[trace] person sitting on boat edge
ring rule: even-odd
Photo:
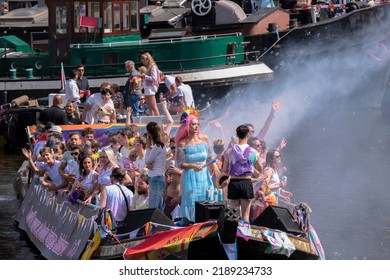
[[[61,95],[60,94],[56,94],[53,98],[53,104],[51,107],[47,108],[40,112],[38,119],[39,122],[45,125],[49,122],[51,122],[55,124],[56,125],[63,125],[68,124],[68,119],[66,113],[61,109],[63,100]]]
[[[110,210],[116,226],[126,218],[126,216],[130,209],[130,204],[133,197],[133,193],[122,184],[124,180],[126,175],[126,171],[118,167],[113,168],[110,177],[112,183],[101,188],[100,208],[109,208]]]
[[[77,85],[78,74],[76,70],[73,70],[69,72],[69,78],[67,82],[66,80],[65,87],[65,102],[72,101],[77,103],[81,103],[80,98],[80,91]]]

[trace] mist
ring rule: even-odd
[[[201,130],[209,136],[210,142],[222,137],[228,143],[237,126],[244,123],[253,123],[257,135],[263,125],[271,109],[271,102],[278,99],[283,105],[276,113],[265,139],[268,148],[277,146],[282,137],[287,137],[287,146],[281,153],[283,157],[283,165],[287,167],[289,182],[288,189],[293,192],[293,203],[307,202],[313,211],[311,218],[324,247],[328,259],[390,259],[389,206],[390,193],[388,189],[390,177],[388,170],[390,154],[390,133],[389,120],[384,117],[380,109],[386,85],[390,80],[390,54],[389,21],[387,16],[383,16],[383,21],[377,21],[359,30],[345,31],[344,40],[339,36],[337,42],[329,43],[330,32],[317,34],[314,41],[305,41],[295,45],[289,44],[290,52],[286,55],[280,50],[278,63],[275,67],[275,80],[270,83],[251,84],[244,87],[237,86],[227,92],[222,99],[210,100],[212,107],[212,116],[202,116]],[[217,127],[207,125],[211,119],[218,119],[224,129],[224,136]]]

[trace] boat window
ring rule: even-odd
[[[99,2],[88,2],[87,9],[87,16],[89,17],[100,18],[100,11]],[[88,27],[88,32],[95,32],[96,28],[94,28]]]
[[[56,9],[56,33],[60,34],[64,34],[67,33],[67,7],[65,6],[57,6]]]
[[[81,27],[79,26],[80,22],[80,16],[86,16],[87,11],[86,10],[86,6],[85,2],[74,2],[74,32],[77,33],[81,32],[82,33],[86,32],[86,27]]]
[[[116,3],[114,3],[114,30],[121,30],[120,20],[121,14],[120,8],[120,4]]]
[[[123,6],[123,30],[129,30],[130,26],[130,17],[129,8],[129,4],[124,3]]]
[[[131,4],[131,31],[138,31],[139,29],[139,15],[138,10],[139,12],[138,5],[138,1],[132,1]]]
[[[103,19],[104,17],[104,23],[103,21],[104,27],[104,33],[111,33],[112,31],[112,2],[110,1],[103,3],[104,14]]]

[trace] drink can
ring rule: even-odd
[[[211,200],[211,193],[209,189],[207,189],[206,192],[206,200],[209,201]]]
[[[175,160],[171,160],[170,163],[170,167],[175,167]]]
[[[214,201],[218,201],[218,190],[216,189],[214,189],[213,194],[213,199]]]
[[[223,201],[223,193],[222,189],[218,189],[218,201]]]

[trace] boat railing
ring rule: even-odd
[[[149,39],[145,39],[136,41],[116,42],[102,43],[83,43],[71,44],[69,48],[79,48],[77,49],[92,47],[113,47],[135,45],[140,45],[154,43],[164,43],[184,41],[203,40],[213,39],[225,37],[242,36],[242,33],[238,32],[234,33],[218,34],[206,35],[202,35],[186,37],[175,38],[153,39],[154,40]]]
[[[235,53],[216,55],[218,56],[207,56],[196,58],[177,59],[169,60],[156,60],[156,64],[159,65],[174,63],[180,64],[180,69],[183,70],[185,69],[183,64],[190,62],[197,61],[201,61],[213,59],[218,58],[222,58],[226,57],[228,60],[232,60],[236,56],[244,55],[244,61],[249,61],[249,54],[259,54],[261,51],[255,50],[256,51],[235,52]],[[113,63],[111,64],[94,64],[86,65],[88,68],[88,76],[97,76],[101,75],[99,71],[103,68],[110,68],[111,70],[116,68],[121,71],[123,71],[123,63]],[[49,76],[52,78],[56,77],[60,77],[60,72],[61,66],[50,66],[45,68],[42,72],[41,77],[43,79]],[[77,65],[72,65],[68,66],[64,66],[66,72],[71,69],[75,69]],[[166,70],[162,67],[162,71],[168,72],[171,70],[167,69]],[[127,75],[124,71],[122,75]],[[191,70],[196,70],[195,68]]]

